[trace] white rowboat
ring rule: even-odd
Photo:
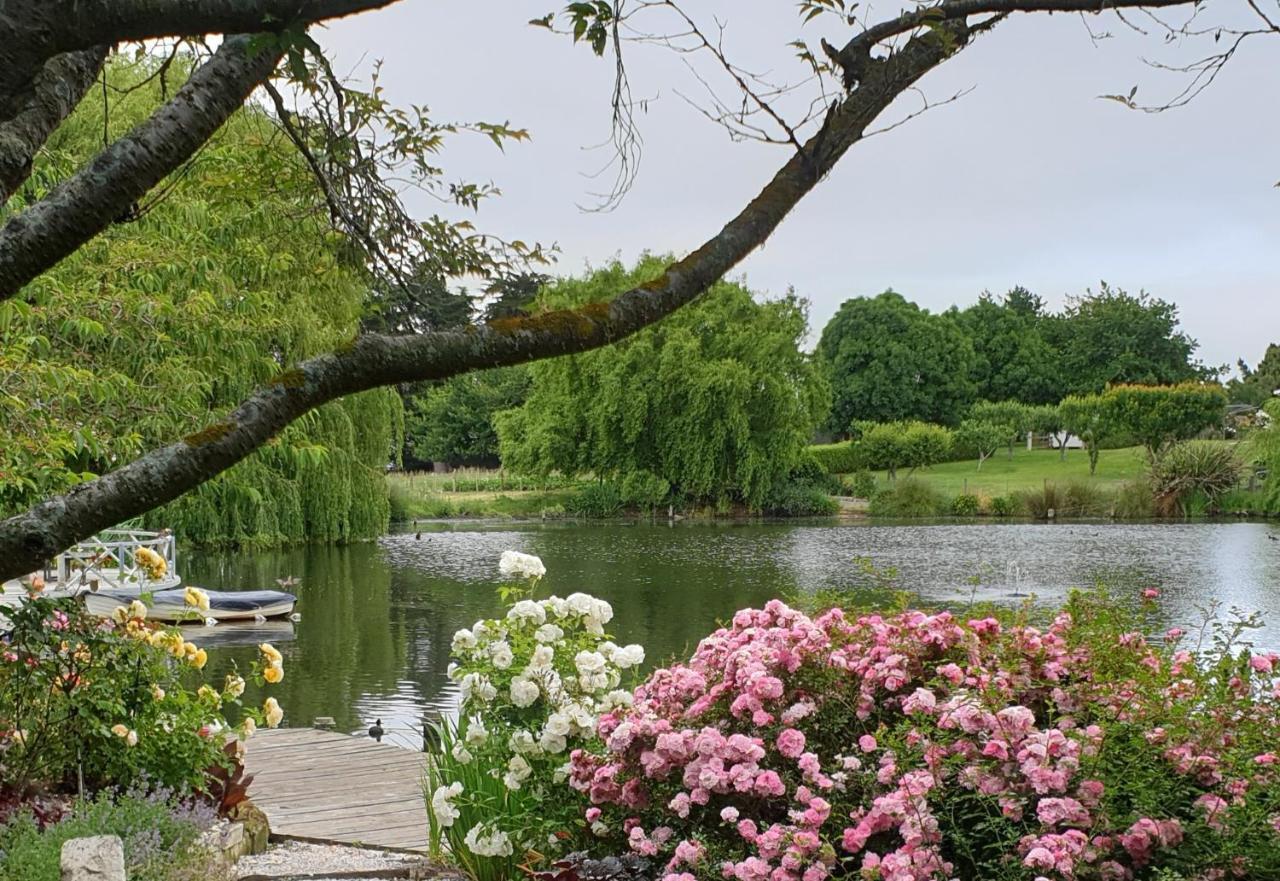
[[[167,590],[153,593],[149,602],[147,617],[153,620],[177,623],[200,623],[210,618],[220,621],[253,620],[287,617],[292,613],[296,602],[295,595],[280,591],[245,591],[229,592],[207,591],[210,607],[207,611],[198,610],[186,603],[184,590]],[[138,592],[126,590],[103,590],[93,593],[83,593],[82,597],[88,612],[108,619],[117,608],[127,606],[139,597]]]

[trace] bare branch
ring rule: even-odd
[[[41,201],[9,219],[0,230],[0,301],[14,296],[24,285],[63,259],[128,211],[130,206],[189,158],[243,103],[248,94],[272,72],[280,56],[273,50],[263,49],[251,54],[249,35],[228,38],[209,61],[199,67],[177,93],[134,131],[113,143]]]

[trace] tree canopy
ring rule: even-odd
[[[855,421],[890,422],[911,418],[945,424],[954,423],[974,399],[975,387],[970,378],[976,364],[972,342],[952,316],[931,314],[892,290],[875,297],[847,299],[824,328],[815,354],[826,370],[832,387],[833,403],[828,427],[840,435],[850,432]]]
[[[828,389],[818,368],[798,347],[807,333],[805,302],[792,295],[760,303],[739,283],[717,282],[701,301],[609,350],[542,362],[529,367],[532,385],[525,405],[497,417],[503,466],[525,473],[559,472],[622,479],[634,474],[650,474],[667,482],[678,496],[697,502],[741,502],[759,508],[769,490],[795,466],[829,405]],[[659,276],[670,261],[648,256],[630,270],[617,262],[581,278],[555,282],[544,291],[545,306],[559,307],[604,301],[615,292]]]

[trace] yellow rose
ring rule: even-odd
[[[148,612],[147,606],[139,600],[134,600],[128,605],[127,612],[129,618],[141,621],[146,619]]]
[[[221,705],[221,696],[210,686],[206,684],[199,687],[197,694],[198,698],[207,701],[216,706]]]
[[[247,738],[253,735],[256,731],[257,726],[255,720],[251,717],[245,717],[242,721],[240,728],[240,733],[243,738]]]
[[[184,599],[186,604],[204,612],[210,611],[210,601],[207,593],[196,587],[188,586],[184,592]]]
[[[128,726],[118,723],[113,725],[111,729],[112,734],[119,737],[126,737],[129,731]]]
[[[228,674],[224,688],[224,692],[228,697],[233,699],[238,698],[243,694],[246,684],[242,677],[236,674]]]
[[[268,728],[277,728],[283,717],[283,711],[276,699],[273,697],[268,697],[264,703],[263,710]]]
[[[165,698],[166,694],[165,690],[158,685],[152,685],[152,695],[154,700],[159,701],[163,700]]]
[[[180,635],[174,632],[170,632],[167,637],[167,643],[170,654],[175,658],[179,659],[183,658],[186,653],[186,645]]]
[[[271,684],[277,684],[282,681],[284,675],[282,667],[278,665],[272,665],[265,668],[262,674],[265,681]]]
[[[111,612],[111,620],[116,623],[122,625],[128,620],[128,611],[126,607],[122,606],[118,606]]]
[[[203,649],[197,649],[188,659],[190,664],[199,670],[204,668],[208,660],[207,652]]]
[[[267,665],[281,664],[282,660],[282,654],[269,643],[264,643],[258,647],[263,657],[264,661]]]

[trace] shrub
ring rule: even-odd
[[[603,519],[617,516],[622,511],[623,503],[621,489],[616,483],[609,481],[600,481],[585,485],[573,496],[568,501],[566,506],[570,513],[576,516],[594,519]]]
[[[1021,491],[1017,496],[1018,501],[1028,515],[1037,519],[1048,519],[1050,510],[1058,518],[1101,516],[1107,513],[1106,499],[1102,491],[1094,485],[1081,481],[1071,481],[1064,485],[1048,481],[1039,489]]]
[[[903,436],[904,452],[904,462],[913,472],[919,468],[926,468],[939,462],[945,461],[953,445],[954,436],[951,430],[943,426],[919,422],[912,422],[905,427]]]
[[[577,592],[566,599],[519,599],[502,619],[484,620],[454,635],[449,676],[461,691],[458,723],[445,723],[440,732],[440,744],[429,761],[426,782],[431,850],[438,859],[445,848],[469,877],[479,880],[516,878],[530,851],[554,855],[559,835],[579,824],[582,809],[565,796],[562,768],[569,752],[594,740],[597,715],[630,703],[631,692],[619,688],[625,672],[644,662],[641,646],[618,647],[603,629],[614,615],[608,603]],[[525,586],[507,589],[508,596],[520,596],[535,587],[545,569],[536,557],[507,552],[499,570]]]
[[[972,494],[961,494],[952,499],[950,506],[951,515],[965,517],[973,517],[980,513],[981,507],[981,503],[978,497]]]
[[[992,516],[1003,517],[1009,517],[1017,515],[1021,509],[1017,499],[1011,496],[1005,495],[992,497],[989,501],[988,506],[988,511]]]
[[[946,510],[946,502],[943,496],[932,486],[926,482],[908,478],[895,483],[894,487],[877,493],[871,500],[870,510],[871,516],[894,518],[924,518],[937,516]]]
[[[1220,385],[1190,382],[1171,386],[1117,385],[1108,388],[1105,394],[1111,405],[1112,418],[1117,428],[1135,437],[1147,450],[1152,457],[1157,457],[1172,443],[1195,436],[1206,428],[1221,426],[1225,417],[1227,397]]]
[[[773,488],[766,497],[763,509],[766,514],[791,517],[802,516],[829,516],[839,512],[839,505],[825,489],[789,480]]]
[[[761,610],[745,610],[700,643],[689,662],[656,670],[635,693],[634,705],[605,713],[598,724],[603,747],[573,753],[569,782],[592,803],[583,816],[601,838],[600,850],[626,848],[667,865],[668,879],[824,879],[831,875],[901,881],[932,879],[1102,879],[1211,878],[1225,865],[1241,878],[1280,877],[1280,655],[1232,652],[1227,641],[1200,660],[1182,647],[1178,630],[1150,641],[1155,603],[1134,610],[1095,596],[1077,595],[1049,625],[1036,628],[1024,617],[962,621],[945,612],[848,617],[837,608],[812,619],[772,600]]]
[[[134,789],[125,794],[103,793],[75,805],[70,814],[56,822],[42,828],[28,811],[18,814],[0,828],[0,881],[60,881],[60,848],[68,839],[99,835],[118,835],[123,841],[127,874],[132,881],[211,881],[220,877],[216,861],[198,845],[199,836],[214,824],[214,810],[195,802],[180,800],[164,789],[147,793]]]
[[[629,472],[623,479],[620,489],[621,500],[624,504],[647,509],[652,509],[663,503],[670,493],[670,484],[664,479],[648,471]]]
[[[858,472],[846,479],[845,487],[855,498],[868,499],[873,497],[876,491],[876,481],[874,476],[871,472],[863,470]]]
[[[1225,444],[1211,441],[1186,441],[1170,447],[1152,464],[1150,478],[1157,512],[1163,515],[1185,515],[1188,511],[1188,504],[1194,496],[1199,495],[1206,510],[1214,508],[1218,500],[1239,483],[1242,465],[1233,448]]]
[[[1152,518],[1156,515],[1154,495],[1150,482],[1146,477],[1125,482],[1118,490],[1113,503],[1113,515],[1120,519],[1139,520]]]
[[[205,652],[183,639],[177,628],[162,628],[145,620],[145,604],[137,602],[112,622],[91,616],[77,600],[32,597],[8,612],[11,630],[0,656],[0,788],[21,791],[36,786],[71,788],[82,777],[88,787],[128,786],[143,778],[183,793],[206,787],[208,770],[227,764],[221,737],[209,736],[226,727],[225,710],[239,705],[245,681],[233,673],[218,688],[190,683],[205,663]],[[278,723],[278,708],[273,697],[263,711],[241,709],[249,724]],[[279,669],[279,655],[268,645],[272,656],[245,673],[262,685],[269,666]],[[194,614],[203,592],[188,588]]]
[[[840,475],[852,473],[866,467],[864,463],[861,451],[855,442],[849,441],[840,443],[824,445],[815,445],[808,447],[807,451],[810,456],[819,463],[826,473]]]

